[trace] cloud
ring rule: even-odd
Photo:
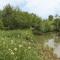
[[[0,9],[4,9],[2,8],[8,4],[11,4],[13,6],[18,6],[22,4],[23,2],[24,4],[23,0],[0,0]]]
[[[48,18],[46,17],[51,14],[53,15],[58,14],[60,15],[60,0],[0,0],[0,9],[2,9],[6,4],[10,4],[15,7],[17,7],[17,6],[23,10],[25,11],[32,12],[44,18]]]
[[[60,4],[59,5],[60,1],[60,0],[26,0],[27,2],[26,7],[26,9],[27,7],[29,12],[33,12],[40,16],[44,17],[44,18],[51,14],[53,15],[57,14],[58,11],[58,14],[60,9],[58,8],[60,8],[59,6]]]

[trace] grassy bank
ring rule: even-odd
[[[51,48],[44,47],[42,41],[44,41],[39,38],[38,37],[38,36],[33,35],[31,30],[13,30],[3,31],[5,30],[1,31],[0,29],[0,60],[53,60],[51,59],[55,60],[56,56],[55,58],[52,52],[54,50],[49,49]],[[40,37],[41,37],[41,36],[40,35]],[[42,39],[43,39],[43,38],[42,37]],[[53,56],[52,57],[52,55],[53,55]]]

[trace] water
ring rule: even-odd
[[[45,43],[44,45],[47,46],[47,45],[51,48],[53,48],[53,53],[56,54],[57,58],[60,58],[60,43],[55,42],[55,37],[54,39],[50,39],[46,42]],[[58,41],[58,38],[57,39]]]
[[[55,32],[54,34],[50,33],[52,34],[49,33],[41,36],[37,36],[38,44],[39,42],[43,44],[44,44],[45,48],[47,45],[49,48],[53,48],[53,54],[56,55],[57,58],[60,58],[60,36],[56,36]]]
[[[60,58],[60,43],[58,46],[57,44],[57,48],[56,46],[54,50],[53,53],[57,55],[58,58]]]
[[[47,45],[51,48],[55,48],[55,44],[54,39],[49,39],[47,42],[46,41],[44,45],[47,46]]]

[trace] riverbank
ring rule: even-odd
[[[50,39],[54,37],[53,35],[55,34],[51,34],[39,35],[34,35],[31,30],[11,30],[3,31],[5,30],[0,30],[0,60],[53,60],[51,59],[56,60],[58,59],[54,59],[57,57],[53,54],[53,50],[52,49],[48,47],[44,47],[44,44],[46,40],[47,42],[49,38]]]

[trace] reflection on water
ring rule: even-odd
[[[56,46],[53,52],[53,53],[57,55],[58,58],[60,58],[60,45],[57,45],[57,48]]]
[[[44,45],[47,46],[47,45],[51,48],[53,48],[53,53],[57,55],[58,58],[60,58],[60,44],[56,43],[55,40],[56,39],[50,39],[46,42],[45,43]]]
[[[55,48],[55,44],[54,39],[50,39],[46,42],[45,43],[46,47],[47,45],[52,48]]]

